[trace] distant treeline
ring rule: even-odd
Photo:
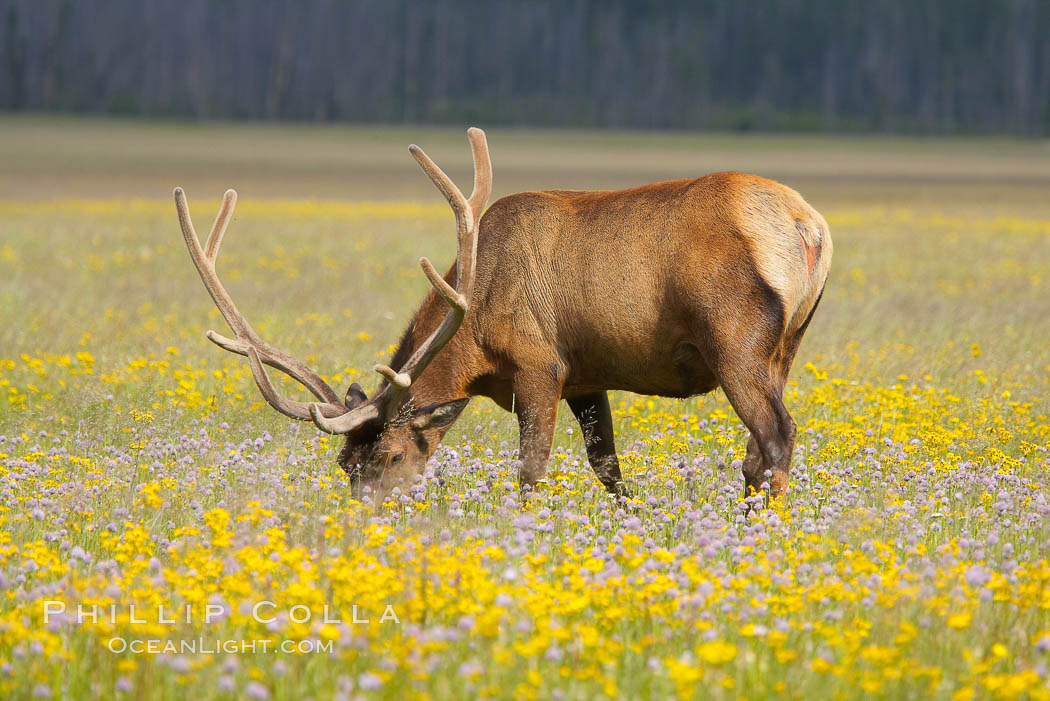
[[[0,109],[233,118],[685,128],[875,130],[898,131],[1050,133],[1050,0],[420,0],[0,0]]]

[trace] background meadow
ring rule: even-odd
[[[374,388],[372,364],[389,353],[428,286],[416,260],[451,261],[455,246],[452,214],[405,150],[416,141],[466,189],[471,156],[463,129],[138,123],[132,121],[3,116],[0,120],[0,693],[6,698],[584,698],[609,697],[754,698],[1050,698],[1050,321],[1050,148],[1044,140],[659,134],[488,129],[497,196],[524,189],[618,187],[727,169],[757,172],[794,186],[828,218],[836,256],[824,298],[797,359],[786,402],[800,429],[790,494],[774,507],[745,520],[739,466],[748,436],[721,393],[682,401],[617,394],[612,397],[617,440],[634,501],[618,504],[604,495],[587,466],[578,430],[564,410],[545,492],[523,509],[515,485],[516,421],[486,400],[474,400],[433,460],[426,480],[379,512],[353,500],[334,461],[340,442],[276,415],[258,396],[246,363],[208,343],[204,330],[226,330],[186,255],[169,193],[184,186],[198,231],[205,236],[225,187],[237,187],[241,199],[221,252],[218,271],[248,319],[269,341],[316,367],[339,392],[353,379]],[[106,646],[114,639],[303,641],[332,646],[324,653],[115,654]],[[70,615],[43,620],[45,600],[117,608],[116,620],[80,624]],[[159,626],[152,613],[158,606],[195,608],[193,622]],[[275,602],[276,620],[262,625],[249,614],[261,599]],[[297,604],[315,612],[307,623],[289,620]],[[206,604],[223,607],[216,621],[202,621]],[[148,612],[146,624],[131,621],[130,604]],[[388,604],[401,624],[377,622]],[[321,619],[325,604],[341,622]]]

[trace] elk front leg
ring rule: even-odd
[[[590,464],[598,478],[609,492],[617,496],[629,496],[624,484],[614,442],[614,436],[610,406],[606,392],[602,391],[567,399],[567,403],[581,427]]]
[[[519,482],[523,491],[535,489],[537,483],[545,477],[553,440],[562,385],[563,372],[553,370],[519,374],[514,383],[514,405],[519,424],[520,462]]]

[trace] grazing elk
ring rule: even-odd
[[[182,189],[174,190],[178,216],[189,252],[208,291],[236,336],[231,339],[209,330],[208,338],[227,350],[247,356],[258,388],[275,410],[294,419],[311,420],[323,431],[347,436],[338,461],[358,486],[366,485],[384,495],[419,476],[437,444],[472,396],[483,395],[518,415],[522,488],[535,486],[545,475],[559,402],[563,397],[582,427],[590,464],[608,491],[625,494],[616,451],[607,390],[685,398],[721,387],[751,434],[743,464],[746,494],[767,487],[773,496],[785,492],[796,428],[781,399],[794,356],[821,296],[833,252],[826,220],[793,189],[757,176],[731,172],[658,183],[621,191],[537,191],[504,196],[482,214],[491,191],[491,166],[484,132],[471,128],[475,188],[468,199],[415,144],[409,150],[455,212],[458,246],[456,264],[442,277],[425,257],[419,261],[433,288],[413,318],[389,366],[377,365],[383,384],[370,399],[353,383],[342,400],[314,371],[262,340],[244,319],[216,275],[215,260],[237,196],[229,189],[203,250],[194,231]],[[278,395],[263,366],[278,368],[305,386],[319,401],[304,404]]]

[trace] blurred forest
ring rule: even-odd
[[[402,123],[460,123],[784,130],[1050,133],[1050,0],[480,0],[11,0],[0,0],[0,109],[144,115]]]

